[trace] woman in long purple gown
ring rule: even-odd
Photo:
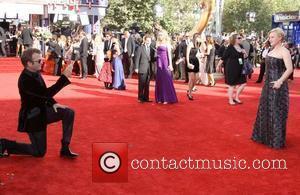
[[[160,33],[158,36],[157,58],[157,71],[156,76],[155,95],[155,99],[157,103],[162,103],[166,104],[171,103],[176,103],[178,102],[173,82],[172,77],[171,71],[173,70],[172,65],[170,58],[170,57],[167,44],[167,34],[165,33]]]

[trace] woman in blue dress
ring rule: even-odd
[[[125,80],[124,72],[123,67],[122,61],[119,55],[119,54],[118,50],[113,50],[112,53],[113,57],[113,61],[112,62],[114,75],[113,78],[113,88],[117,90],[124,90],[126,89]]]

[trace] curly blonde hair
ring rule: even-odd
[[[275,28],[270,31],[269,31],[268,35],[272,34],[270,33],[274,33],[278,36],[281,37],[281,41],[283,42],[285,38],[285,34],[283,30],[281,28],[277,27],[278,28]]]

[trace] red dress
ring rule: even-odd
[[[98,80],[101,81],[108,83],[112,83],[112,67],[110,62],[104,62],[104,63],[99,75]]]

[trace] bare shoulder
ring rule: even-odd
[[[287,48],[283,47],[280,48],[280,54],[281,52],[282,56],[290,56],[290,52]]]
[[[188,45],[189,49],[190,48],[194,47],[193,41],[192,43],[191,41]]]

